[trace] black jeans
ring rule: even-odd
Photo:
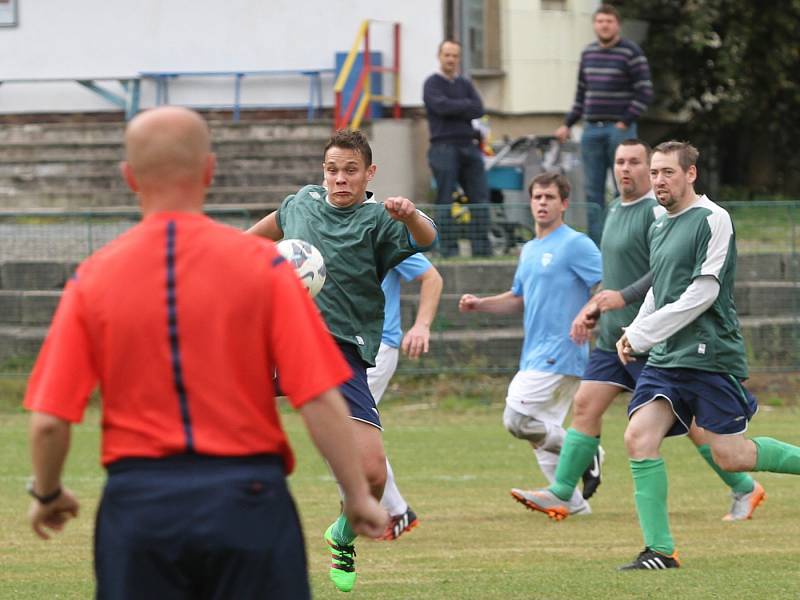
[[[158,459],[124,459],[109,466],[109,475],[97,516],[95,543],[96,598],[114,600],[149,598],[191,599],[256,598],[310,599],[304,543],[295,506],[286,485],[282,461],[279,456],[222,457],[195,455],[177,455]]]
[[[489,221],[489,194],[483,159],[479,149],[474,143],[464,144],[432,143],[428,152],[428,161],[437,185],[436,207],[435,218],[439,229],[441,253],[446,256],[457,253],[458,230],[451,216],[451,205],[453,201],[453,194],[459,184],[469,200],[470,219],[467,228],[467,236],[471,242],[473,255],[485,256],[491,253],[488,237]]]

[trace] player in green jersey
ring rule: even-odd
[[[585,341],[598,312],[602,312],[597,325],[597,341],[574,399],[572,423],[566,434],[560,453],[554,481],[548,488],[525,493],[526,506],[559,520],[573,514],[578,507],[569,502],[579,479],[583,476],[583,498],[588,499],[599,484],[602,453],[599,443],[603,415],[616,397],[627,391],[632,392],[647,357],[639,357],[638,361],[623,366],[617,355],[615,345],[623,330],[636,316],[649,284],[637,295],[636,291],[642,278],[649,274],[649,255],[648,230],[654,220],[665,212],[653,195],[649,175],[650,146],[641,140],[631,139],[620,143],[615,152],[614,174],[620,195],[609,207],[601,243],[603,262],[603,285],[606,289],[595,295],[574,320],[571,335],[577,342]],[[729,521],[749,519],[764,496],[764,489],[746,473],[729,473],[721,470],[714,462],[702,431],[693,425],[688,433],[703,457],[732,491],[733,502],[730,510],[722,519]]]
[[[367,381],[366,368],[374,365],[381,338],[384,314],[384,298],[381,282],[390,269],[417,252],[430,249],[436,240],[436,229],[432,220],[416,209],[408,198],[391,197],[378,204],[366,187],[376,172],[370,147],[364,135],[357,131],[337,131],[325,147],[323,164],[324,186],[314,185],[306,186],[283,201],[279,209],[254,225],[249,232],[275,240],[285,237],[305,240],[318,248],[324,257],[327,274],[325,284],[315,299],[329,330],[352,369],[353,377],[339,388],[350,410],[355,439],[354,459],[361,460],[374,498],[381,499],[386,477],[386,460],[382,442],[380,418]],[[356,534],[342,513],[324,534],[332,556],[331,578],[338,590],[350,591],[355,583],[354,545]]]
[[[670,141],[656,147],[650,162],[650,178],[658,201],[667,211],[650,227],[650,260],[653,282],[638,315],[616,344],[619,358],[626,365],[636,360],[636,355],[650,351],[648,361],[639,378],[628,411],[630,422],[624,434],[634,482],[634,498],[646,548],[621,570],[677,568],[680,564],[668,524],[666,471],[659,447],[666,436],[686,434],[693,419],[705,431],[714,461],[726,471],[763,471],[800,474],[800,448],[768,437],[745,438],[744,433],[757,408],[755,400],[741,385],[748,375],[745,350],[733,299],[736,260],[735,237],[732,220],[726,211],[706,197],[695,194],[698,151],[688,143]]]

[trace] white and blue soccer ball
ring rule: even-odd
[[[284,239],[277,243],[277,248],[280,253],[294,268],[298,276],[312,298],[320,292],[325,282],[326,276],[325,264],[322,255],[316,247],[306,241],[297,239]]]

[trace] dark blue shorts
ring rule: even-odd
[[[758,409],[756,400],[733,375],[684,368],[660,368],[647,365],[642,371],[637,383],[635,392],[628,407],[628,418],[638,409],[659,397],[666,399],[671,405],[676,421],[672,428],[668,431],[667,436],[686,435],[694,417],[697,426],[717,434],[736,434],[746,431],[749,421]]]
[[[340,392],[346,401],[350,410],[351,417],[356,420],[368,423],[382,430],[379,413],[375,402],[368,385],[367,373],[367,364],[361,357],[356,346],[352,344],[337,342],[338,346],[353,372],[353,377],[339,387]]]
[[[287,487],[281,457],[268,455],[245,457],[217,457],[198,455],[178,455],[160,459],[125,459],[111,464],[97,516],[95,539],[96,598],[113,600],[151,598],[189,599],[194,598],[310,598],[304,541],[296,509]]]
[[[646,363],[647,357],[637,357],[636,361],[625,365],[620,361],[617,353],[595,348],[591,353],[582,380],[587,381],[612,384],[623,388],[631,392],[635,389],[638,378]]]

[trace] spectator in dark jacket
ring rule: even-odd
[[[487,204],[489,200],[488,186],[482,157],[471,122],[485,113],[480,97],[470,81],[458,73],[461,51],[460,43],[446,39],[439,46],[440,71],[429,76],[424,84],[423,93],[430,133],[429,164],[437,185],[436,203],[437,207],[435,218],[440,230],[440,251],[445,256],[455,254],[457,250],[457,238],[450,212],[453,195],[459,184],[469,200],[470,211],[469,232],[473,255],[485,256],[490,254],[488,235],[489,213]]]

